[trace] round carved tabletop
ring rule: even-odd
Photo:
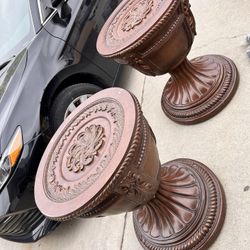
[[[159,0],[124,0],[116,9],[105,23],[99,35],[97,42],[97,48],[100,54],[106,57],[111,57],[120,52],[125,52],[127,49],[131,49],[139,46],[147,41],[154,36],[155,33],[162,29],[164,22],[167,22],[180,4],[181,0],[167,0],[163,1]]]
[[[38,169],[35,184],[35,199],[38,207],[45,216],[57,220],[64,220],[80,216],[84,217],[102,215],[104,211],[111,207],[112,213],[116,213],[134,209],[136,202],[132,199],[136,199],[139,203],[144,202],[152,198],[151,192],[155,193],[159,185],[157,178],[159,165],[158,154],[155,149],[149,154],[150,146],[154,141],[145,119],[143,117],[136,99],[131,93],[119,88],[111,88],[100,92],[90,98],[70,115],[60,127],[51,140],[43,156]],[[144,173],[150,185],[145,184],[146,194],[142,200],[134,197],[129,193],[124,178],[128,175],[133,179],[139,177],[142,181]],[[136,174],[128,171],[144,164],[144,158],[156,166],[156,168],[148,167],[150,174],[148,174],[145,165],[142,169],[142,174],[138,175],[141,170],[137,170]],[[155,157],[152,156],[152,161],[147,155],[151,154],[155,151]],[[153,180],[148,177],[151,176]]]

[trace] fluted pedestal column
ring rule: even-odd
[[[171,78],[167,83],[162,95],[162,106],[163,110],[168,117],[176,122],[183,124],[194,124],[208,119],[221,111],[232,98],[238,86],[238,75],[236,67],[232,60],[220,55],[206,55],[194,59],[189,62],[186,58],[191,48],[196,31],[194,18],[190,8],[189,0],[123,0],[107,21],[99,35],[97,43],[97,48],[100,54],[108,58],[112,58],[122,64],[129,64],[134,68],[147,75],[155,76],[167,73],[171,73]]]
[[[120,88],[110,88],[102,91],[91,97],[70,115],[52,138],[44,154],[38,169],[35,184],[35,199],[38,207],[44,215],[54,220],[61,221],[79,217],[83,218],[105,216],[125,212],[133,211],[134,225],[136,234],[140,242],[145,249],[206,249],[214,241],[222,226],[225,214],[225,197],[221,186],[215,175],[202,163],[188,159],[178,159],[161,165],[159,159],[155,137],[141,110],[140,106],[135,96]]]
[[[233,84],[238,81],[234,63],[229,59],[225,57],[216,55],[206,55],[194,59],[190,61],[186,59],[176,68],[169,72],[171,77],[164,89],[162,96],[162,109],[169,118],[179,123],[186,124],[191,124],[203,121],[213,116],[224,108],[234,95],[237,85]]]
[[[178,159],[173,161],[166,163],[161,166],[160,179],[160,185],[154,199],[134,212],[133,217],[135,230],[138,240],[145,249],[207,249],[213,242],[219,233],[222,226],[225,214],[225,202],[224,195],[219,182],[213,173],[205,166],[201,163],[190,159]]]

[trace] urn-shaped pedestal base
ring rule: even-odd
[[[165,86],[162,96],[162,108],[166,115],[171,119],[182,124],[193,124],[204,121],[215,115],[225,107],[232,98],[235,93],[238,86],[238,73],[235,64],[228,58],[218,55],[206,55],[193,59],[189,61],[186,59],[174,70],[170,72],[171,76],[172,76]]]
[[[133,213],[135,231],[139,241],[145,249],[166,249],[170,250],[189,249],[206,249],[213,241],[220,231],[224,220],[225,212],[225,199],[223,191],[218,180],[212,172],[205,166],[199,162],[188,159],[178,159],[162,165],[161,170],[160,185],[154,199],[149,202]]]

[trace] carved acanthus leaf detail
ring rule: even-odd
[[[193,34],[196,35],[196,27],[195,20],[190,8],[191,6],[189,2],[189,0],[183,0],[184,15],[185,15],[191,30],[192,30]]]
[[[119,187],[119,191],[124,194],[133,199],[134,198],[143,200],[147,198],[147,193],[151,191],[153,187],[153,185],[148,181],[140,175],[132,172],[129,172],[125,179],[122,182]]]

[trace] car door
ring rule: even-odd
[[[63,6],[60,0],[38,0],[40,4],[40,15],[43,20],[43,27],[53,36],[64,41],[68,45],[67,50],[74,50],[79,52],[78,58],[78,62],[81,63],[81,61],[88,60],[95,64],[109,75],[113,79],[117,73],[118,65],[112,60],[106,59],[99,55],[96,49],[96,40],[101,29],[106,20],[120,1],[116,0],[67,0]],[[68,51],[67,54],[74,53],[74,51]]]

